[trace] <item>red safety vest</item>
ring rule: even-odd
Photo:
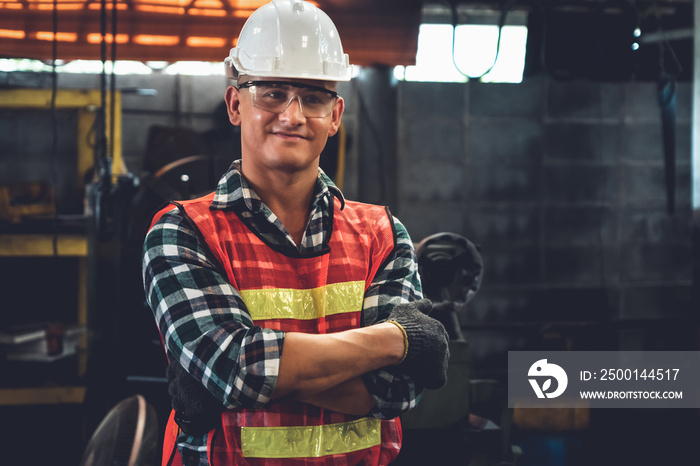
[[[344,209],[340,210],[340,201],[335,199],[332,237],[325,251],[308,255],[287,255],[268,245],[250,230],[234,212],[208,209],[214,193],[199,199],[182,202],[186,210],[201,232],[209,248],[224,269],[229,281],[240,293],[256,325],[282,331],[320,334],[336,332],[361,327],[364,295],[378,270],[389,257],[395,245],[395,234],[391,214],[384,208],[347,201]],[[401,427],[399,419],[387,420],[341,414],[300,402],[275,402],[263,409],[223,410],[221,426],[209,432],[207,441],[209,461],[212,466],[235,465],[296,465],[319,464],[348,465],[386,465],[396,458],[401,446]],[[181,464],[176,448],[177,427],[171,414],[165,434],[163,464]],[[172,208],[166,208],[155,216],[155,221]]]

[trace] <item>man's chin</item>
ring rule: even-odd
[[[279,155],[270,161],[269,166],[270,168],[281,171],[291,173],[300,171],[311,168],[317,168],[318,164],[318,156],[315,160],[306,155],[303,156],[292,153],[288,154],[284,153],[280,153]]]

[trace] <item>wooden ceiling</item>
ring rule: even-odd
[[[107,0],[104,12],[100,0],[0,0],[0,57],[49,59],[53,57],[54,33],[57,59],[101,59],[102,30],[106,31],[106,58],[111,59],[113,23],[116,19],[116,59],[145,61],[160,60],[172,62],[180,60],[220,61],[227,56],[248,16],[257,8],[269,0]],[[349,54],[351,63],[359,65],[409,65],[415,63],[422,0],[319,0],[314,2],[332,18],[342,38],[345,52]]]

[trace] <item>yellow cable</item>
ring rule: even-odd
[[[343,187],[344,174],[345,158],[346,136],[345,125],[341,122],[338,133],[338,138],[337,165],[335,181],[336,186],[342,191]]]

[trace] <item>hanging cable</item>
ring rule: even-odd
[[[94,218],[98,240],[104,241],[110,238],[113,230],[111,187],[111,168],[107,145],[106,108],[107,98],[106,71],[107,51],[106,46],[107,25],[106,0],[101,0],[100,21],[101,43],[100,50],[102,66],[102,71],[100,77],[100,98],[101,102],[96,119],[96,132],[95,165],[97,180],[94,190]]]
[[[380,134],[372,119],[372,115],[366,103],[356,77],[351,82],[355,89],[358,98],[360,115],[365,117],[360,119],[360,122],[364,120],[369,128],[379,153],[376,158],[377,168],[379,175],[378,181],[379,187],[380,203],[386,203],[387,190],[384,176],[385,170],[384,158],[386,153],[384,145]]]
[[[659,75],[657,83],[657,95],[660,111],[662,128],[664,166],[664,175],[667,199],[667,213],[672,216],[675,212],[676,184],[676,134],[677,88],[677,76],[682,73],[683,68],[669,41],[665,36],[658,5],[654,5],[653,13],[658,21],[658,30],[662,35],[662,39],[658,45],[658,59]],[[669,64],[666,60],[667,52],[671,59]]]
[[[106,36],[107,32],[106,9],[106,0],[101,0],[100,21],[100,31],[101,35],[100,52],[100,56],[102,68],[100,76],[100,95],[99,122],[96,136],[97,138],[96,166],[98,170],[98,174],[101,180],[106,175],[107,169],[107,151],[106,128]]]
[[[501,8],[498,26],[498,36],[496,46],[496,50],[492,64],[485,72],[477,76],[472,76],[461,70],[456,61],[456,29],[459,23],[457,8],[457,4],[453,4],[451,0],[442,0],[447,4],[451,11],[452,24],[453,28],[452,33],[452,58],[453,64],[457,71],[464,76],[470,79],[479,79],[491,72],[497,63],[500,52],[502,33],[507,17],[509,11],[517,0],[505,0]]]
[[[58,0],[53,0],[52,23],[52,30],[53,34],[52,41],[52,59],[51,86],[52,84],[50,111],[51,115],[52,137],[52,141],[51,162],[53,194],[54,210],[52,242],[52,249],[54,257],[58,255],[58,210],[57,206],[58,178],[58,120],[56,108],[57,86],[57,73],[56,68],[57,52],[58,14]]]
[[[112,33],[111,52],[111,65],[110,82],[110,126],[109,130],[110,134],[109,141],[109,152],[108,152],[110,160],[114,161],[115,113],[116,76],[115,74],[116,62],[117,38],[117,0],[112,0],[111,35]]]

